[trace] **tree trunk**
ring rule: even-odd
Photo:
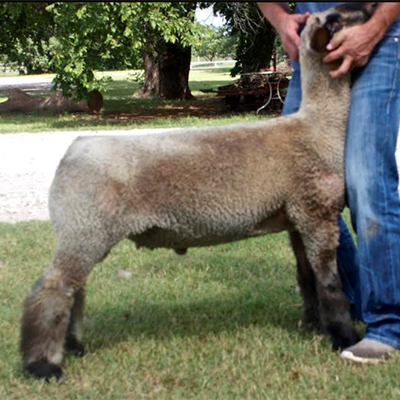
[[[145,81],[141,91],[142,96],[155,95],[162,99],[171,100],[189,100],[194,98],[191,93],[189,86],[189,76],[191,57],[191,47],[183,46],[179,40],[174,43],[165,41],[156,30],[149,30],[148,35],[148,40],[144,54]],[[194,23],[194,11],[198,2],[184,2],[184,10],[182,13],[182,18],[191,18]],[[190,16],[192,12],[193,16]]]
[[[160,97],[167,99],[175,99],[188,100],[193,99],[189,86],[189,77],[191,57],[191,47],[183,47],[179,45],[168,43],[160,61]]]
[[[144,69],[144,76],[145,78],[144,83],[139,93],[139,95],[145,97],[152,95],[159,95],[160,89],[159,80],[160,82],[160,74],[159,68],[157,62],[157,53],[154,49],[154,46],[149,46],[152,48],[148,51],[143,53]]]
[[[180,100],[186,100],[193,99],[189,86],[189,76],[191,56],[191,47],[184,47],[180,44],[166,43],[162,43],[157,46],[158,51],[151,50],[144,53],[145,81],[141,91],[142,96],[152,95],[156,95],[162,99],[171,100],[179,99]]]

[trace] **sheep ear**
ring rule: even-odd
[[[312,49],[316,51],[317,52],[322,53],[326,52],[326,47],[330,41],[331,37],[330,33],[326,27],[323,26],[321,27],[316,28],[312,35],[310,44]]]

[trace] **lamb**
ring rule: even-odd
[[[331,339],[334,349],[349,347],[358,340],[350,318],[349,305],[342,291],[336,264],[336,249],[338,242],[337,218],[344,205],[344,164],[343,159],[346,125],[350,97],[349,76],[334,80],[328,75],[332,66],[321,63],[326,47],[333,34],[344,27],[365,22],[374,10],[370,3],[348,3],[310,17],[302,34],[301,52],[303,99],[299,112],[272,120],[223,127],[193,128],[186,131],[139,137],[79,137],[68,149],[57,170],[50,192],[50,213],[57,240],[57,247],[51,264],[35,284],[24,302],[20,346],[24,369],[34,376],[48,380],[53,377],[59,380],[64,376],[60,366],[64,350],[81,355],[84,350],[81,343],[85,280],[95,264],[104,259],[112,247],[124,238],[130,238],[138,247],[174,249],[180,255],[190,247],[214,245],[287,230],[297,260],[298,280],[304,301],[302,323],[319,329]]]

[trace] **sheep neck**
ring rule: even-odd
[[[333,67],[322,63],[320,57],[307,55],[301,58],[302,75],[301,79],[302,89],[302,101],[299,113],[306,121],[311,121],[313,126],[313,132],[318,132],[318,137],[312,140],[314,146],[320,154],[324,154],[326,158],[326,162],[332,165],[343,165],[343,159],[346,134],[347,122],[350,104],[350,74],[337,79],[332,79],[329,74],[329,70]]]

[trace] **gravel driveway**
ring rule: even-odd
[[[108,131],[51,132],[39,133],[5,134],[0,135],[0,222],[14,223],[22,221],[37,220],[48,220],[48,192],[58,164],[67,149],[74,139],[79,136],[122,135],[134,135],[165,133],[166,129],[137,129],[136,130]]]

